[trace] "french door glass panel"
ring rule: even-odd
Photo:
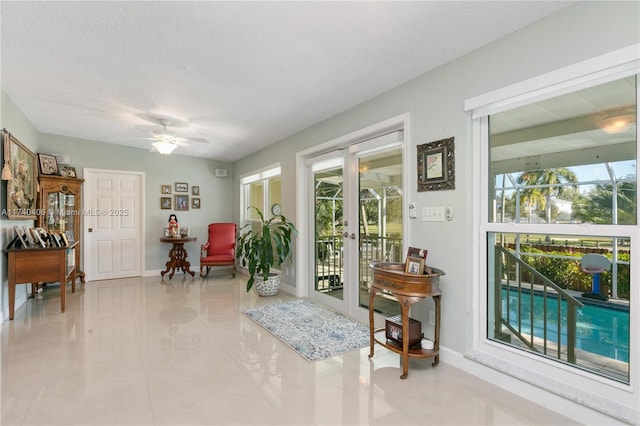
[[[371,277],[370,264],[377,261],[402,262],[403,241],[402,204],[402,150],[399,144],[367,151],[365,142],[347,150],[335,152],[332,160],[320,160],[312,166],[313,175],[314,271],[315,275],[313,293],[320,298],[342,304],[345,312],[353,312],[357,307],[368,309],[369,301],[368,289]],[[399,307],[395,299],[379,294],[374,302],[374,309],[387,317],[399,314]]]

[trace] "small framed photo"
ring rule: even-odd
[[[172,207],[172,201],[171,197],[161,197],[160,202],[160,208],[163,209],[171,209]]]
[[[71,243],[75,242],[74,234],[72,230],[69,230],[65,231],[65,234],[68,242]]]
[[[14,226],[14,230],[21,244],[22,248],[29,248],[33,247],[33,238],[29,235],[27,235],[28,231],[26,233],[25,231],[25,227],[21,225],[17,225],[19,226]]]
[[[34,240],[40,247],[45,248],[47,245],[43,238],[42,237],[42,233],[40,230],[43,228],[30,228],[30,231],[32,235]]]
[[[193,197],[191,201],[191,208],[194,209],[200,209],[200,198]]]
[[[60,176],[73,178],[77,178],[76,170],[75,167],[69,166],[60,166],[59,170],[60,174]]]
[[[192,195],[194,196],[198,196],[200,195],[200,191],[199,186],[192,186]]]
[[[51,155],[43,154],[38,154],[38,156],[40,167],[40,173],[44,175],[57,175],[59,174],[57,162],[56,157]]]
[[[418,257],[426,260],[428,252],[428,251],[429,250],[412,247],[408,247],[407,257]]]
[[[188,183],[175,182],[175,192],[188,192],[189,187]]]
[[[164,194],[170,194],[172,193],[172,189],[171,185],[161,185],[161,193]]]
[[[22,224],[20,233],[23,235],[29,247],[35,247],[35,241],[30,231],[30,229],[26,228],[27,227],[23,225]]]
[[[188,211],[189,209],[189,196],[187,195],[175,195],[175,210],[178,211]]]
[[[408,256],[406,261],[405,270],[405,274],[416,275],[422,275],[424,270],[425,260],[419,257]]]

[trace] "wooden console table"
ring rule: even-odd
[[[414,275],[404,273],[405,263],[394,263],[378,262],[370,265],[373,272],[373,281],[370,289],[369,308],[370,340],[370,351],[369,358],[374,357],[374,346],[376,342],[392,351],[402,355],[403,373],[399,378],[404,379],[408,376],[408,361],[410,357],[423,358],[434,357],[433,367],[439,364],[439,346],[441,306],[441,294],[439,284],[439,276],[446,274],[439,269],[431,268],[432,274]],[[422,300],[428,297],[432,297],[435,303],[434,349],[409,348],[409,309],[411,305]],[[374,322],[374,297],[379,292],[385,292],[397,299],[401,306],[402,329],[402,346],[386,339],[385,329],[375,329]]]
[[[34,283],[60,281],[61,312],[65,312],[66,294],[66,284],[70,280],[72,284],[72,292],[75,292],[76,268],[75,260],[76,258],[75,251],[78,241],[67,247],[12,249],[5,250],[8,254],[8,275],[9,319],[14,320],[15,302],[15,289],[17,284],[32,283],[32,298],[34,294]]]
[[[168,278],[171,279],[175,273],[176,269],[189,274],[193,277],[196,273],[190,270],[190,262],[186,260],[188,255],[187,252],[183,245],[188,242],[194,242],[198,239],[195,237],[182,237],[178,238],[170,237],[162,237],[159,241],[172,244],[172,248],[169,252],[169,261],[166,262],[166,269],[161,272],[162,278],[167,272],[171,271]]]

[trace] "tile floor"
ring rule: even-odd
[[[361,425],[571,425],[573,421],[491,385],[445,363],[433,368],[428,360],[412,360],[408,379],[400,380],[400,357],[379,346],[373,359],[368,359],[368,348],[311,364],[241,313],[246,308],[295,299],[284,292],[272,298],[258,298],[253,292],[246,293],[242,275],[233,280],[227,270],[213,271],[208,279],[185,279],[178,273],[171,282],[154,277],[125,279],[86,283],[75,294],[67,293],[67,312],[60,315],[58,286],[48,286],[39,298],[31,299],[16,311],[15,320],[2,323],[1,425]]]

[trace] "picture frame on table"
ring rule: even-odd
[[[30,232],[38,246],[42,248],[46,248],[47,246],[46,242],[43,239],[41,235],[40,229],[43,229],[41,228],[30,228]]]
[[[189,187],[188,183],[178,182],[176,182],[175,185],[175,192],[188,192],[189,188]]]
[[[438,190],[451,190],[455,189],[455,148],[454,137],[428,143],[417,146],[418,182],[418,192]]]
[[[418,257],[408,256],[406,261],[405,268],[405,274],[414,275],[422,275],[424,270],[425,259]]]
[[[40,168],[40,173],[44,175],[59,175],[58,165],[57,164],[57,160],[55,156],[46,154],[40,154],[39,152],[38,157]]]
[[[178,211],[188,211],[189,209],[189,195],[175,195],[175,210]]]
[[[75,240],[74,234],[72,230],[66,230],[68,231],[64,231],[66,237],[69,244],[70,244],[76,241]]]
[[[409,247],[407,253],[407,257],[418,257],[422,258],[426,260],[428,252],[428,250],[414,247]]]
[[[30,248],[34,246],[29,244],[29,240],[23,230],[23,226],[14,226],[14,230],[20,242],[22,248]]]
[[[6,198],[6,211],[8,219],[23,219],[36,220],[37,184],[38,167],[36,155],[22,144],[15,137],[5,130],[3,130],[3,144],[5,161],[8,160],[12,178],[7,185]]]

